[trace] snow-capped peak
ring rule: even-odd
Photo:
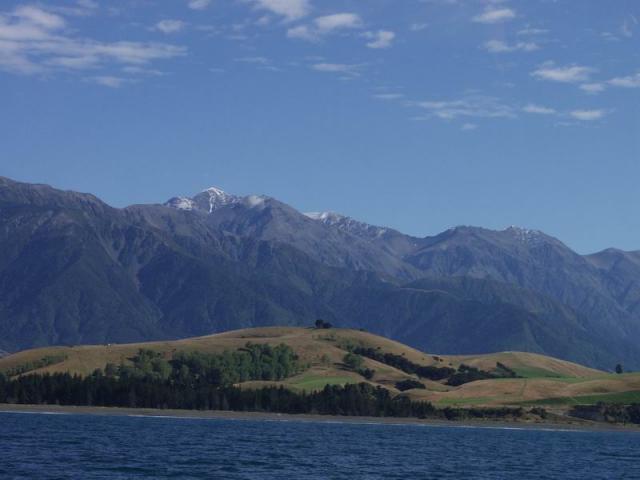
[[[228,194],[218,187],[212,186],[202,191],[201,193],[208,193],[213,196],[222,196],[220,197],[228,196]]]
[[[212,213],[217,209],[224,206],[236,203],[242,200],[242,197],[226,193],[221,189],[217,187],[211,187],[204,190],[192,198],[186,197],[176,197],[169,200],[165,205],[174,208],[182,210],[197,210]]]
[[[202,210],[202,206],[211,213],[218,208],[230,204],[235,203],[240,200],[240,197],[227,193],[216,187],[211,187],[198,194],[194,199],[199,205]]]

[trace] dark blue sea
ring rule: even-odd
[[[571,479],[640,479],[640,434],[628,432],[554,431],[484,428],[232,420],[0,413],[0,478],[5,479],[285,479]]]

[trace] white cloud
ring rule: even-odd
[[[92,0],[75,0],[75,4],[67,5],[72,2],[66,2],[66,5],[47,5],[46,9],[48,13],[59,14],[69,16],[84,17],[93,15],[98,12],[99,7],[98,3]]]
[[[477,129],[478,127],[478,125],[473,123],[465,123],[461,126],[461,130],[464,131],[472,131]]]
[[[210,4],[212,0],[191,0],[187,2],[190,9],[197,10],[203,10],[207,8]]]
[[[312,64],[311,68],[316,71],[323,72],[336,73],[340,73],[353,75],[357,75],[361,65],[353,64],[324,63]]]
[[[528,27],[523,29],[522,29],[517,32],[518,35],[532,35],[530,36],[539,35],[543,35],[549,32],[548,31],[547,29],[543,29],[537,28]]]
[[[95,56],[86,56],[82,57],[55,57],[50,59],[46,61],[46,64],[50,66],[61,67],[72,69],[86,69],[91,68],[95,66],[99,63],[99,59]]]
[[[607,83],[613,86],[619,87],[630,88],[640,88],[640,71],[634,75],[627,76],[621,77],[617,77],[610,80]]]
[[[122,68],[122,72],[134,75],[158,76],[164,76],[164,73],[158,70],[151,69],[145,68],[138,66],[126,66]]]
[[[351,13],[338,13],[319,17],[313,20],[312,24],[308,25],[300,25],[287,29],[287,38],[301,39],[314,42],[320,40],[322,36],[331,34],[342,30],[357,29],[362,27],[363,23],[359,15]]]
[[[588,81],[590,76],[595,70],[592,68],[584,66],[576,65],[561,67],[556,67],[553,63],[547,62],[538,69],[532,72],[532,76],[544,80],[568,83],[575,83]]]
[[[425,101],[413,103],[414,105],[427,111],[430,116],[446,120],[450,120],[460,117],[497,118],[514,118],[516,115],[512,107],[502,103],[493,97],[489,97],[476,95],[471,95],[458,100],[442,101]]]
[[[606,112],[600,109],[595,109],[593,110],[575,110],[570,112],[569,115],[575,119],[583,121],[592,121],[597,120],[605,116]]]
[[[269,11],[277,15],[283,16],[288,21],[296,20],[309,14],[311,10],[311,6],[309,0],[249,0],[255,4],[256,8]]]
[[[362,24],[362,21],[358,14],[350,13],[338,13],[335,14],[319,17],[314,20],[314,23],[319,33],[323,34],[332,32],[333,30],[346,29],[361,28]]]
[[[503,22],[508,21],[514,19],[516,15],[514,10],[507,8],[498,8],[500,9],[489,8],[482,13],[472,18],[473,21],[478,23],[491,24]]]
[[[316,41],[320,39],[316,31],[306,25],[302,25],[294,27],[287,30],[287,38],[299,39],[309,41]]]
[[[42,27],[48,30],[54,30],[63,28],[65,26],[65,22],[63,18],[57,15],[45,11],[39,8],[31,6],[23,6],[16,8],[14,15],[24,20],[33,25]]]
[[[410,31],[416,32],[421,31],[427,28],[428,28],[429,25],[426,23],[414,23],[409,26]]]
[[[521,109],[526,113],[546,115],[551,115],[556,114],[556,110],[552,108],[529,103]]]
[[[587,83],[579,86],[580,89],[588,93],[592,94],[596,94],[601,92],[605,90],[605,85],[601,83]]]
[[[166,34],[176,33],[184,29],[186,23],[180,20],[165,19],[165,20],[160,21],[155,25],[154,29],[162,32]]]
[[[34,6],[22,6],[10,12],[0,13],[0,69],[20,74],[34,74],[61,69],[69,71],[87,69],[104,69],[114,63],[129,65],[146,64],[156,60],[173,58],[187,53],[184,48],[162,43],[150,43],[121,41],[111,42],[100,42],[92,39],[73,36],[73,30],[67,31],[67,25],[62,17]]]
[[[268,58],[263,56],[251,56],[249,57],[245,57],[235,58],[234,61],[236,62],[254,65],[257,69],[262,70],[277,72],[282,71],[282,69],[274,65],[272,61]]]
[[[112,76],[97,76],[95,77],[91,77],[86,79],[93,82],[99,85],[111,88],[118,88],[127,83],[131,81],[124,78]]]
[[[264,15],[254,22],[256,23],[255,24],[259,26],[265,26],[270,24],[272,19],[272,17],[268,15]]]
[[[376,32],[366,32],[363,36],[371,40],[371,41],[366,44],[368,48],[377,49],[382,49],[391,47],[392,43],[396,36],[394,32],[384,30],[380,30]]]
[[[80,7],[88,9],[96,9],[100,6],[99,5],[96,0],[76,0],[76,2]]]
[[[513,44],[509,44],[503,41],[499,40],[491,40],[484,43],[483,48],[491,53],[508,53],[516,51],[522,51],[529,52],[534,51],[539,49],[539,47],[536,43],[530,42],[518,42]]]

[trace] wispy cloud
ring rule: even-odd
[[[210,4],[212,0],[189,0],[187,4],[190,9],[197,10],[203,10],[207,8]]]
[[[640,72],[633,75],[621,77],[617,77],[613,78],[607,82],[610,85],[618,87],[631,88],[640,88]]]
[[[331,63],[318,63],[311,65],[312,69],[319,72],[338,73],[349,75],[358,75],[359,71],[363,66],[360,64],[353,64]]]
[[[598,120],[602,118],[610,112],[603,109],[577,109],[569,111],[559,111],[554,108],[531,103],[526,105],[522,109],[523,112],[531,114],[547,116],[553,116],[560,119],[565,118],[587,122]],[[567,124],[565,120],[557,124],[562,125]]]
[[[519,51],[529,52],[537,50],[540,48],[536,43],[532,42],[518,42],[513,44],[509,44],[503,41],[499,40],[491,40],[484,43],[483,46],[484,49],[491,53],[508,53],[512,52]]]
[[[530,103],[526,105],[522,108],[523,112],[532,114],[545,115],[553,115],[557,113],[555,109],[548,107]]]
[[[516,17],[515,11],[510,8],[492,8],[490,7],[480,14],[473,17],[472,20],[477,23],[492,24],[504,22],[512,20]]]
[[[247,0],[254,4],[256,8],[268,11],[272,13],[283,17],[288,21],[296,20],[306,16],[311,12],[311,5],[309,0]]]
[[[0,13],[0,69],[20,74],[36,74],[56,70],[75,71],[85,69],[106,68],[112,64],[143,65],[157,60],[177,57],[186,54],[185,48],[163,43],[122,41],[110,42],[102,42],[72,35],[75,30],[68,28],[65,18],[36,6],[21,6],[10,12]]]
[[[522,29],[517,32],[517,35],[526,36],[532,36],[543,35],[549,32],[548,31],[547,29],[535,28],[531,27],[527,27]]]
[[[556,66],[551,62],[547,62],[534,71],[531,75],[539,79],[567,83],[577,83],[589,81],[590,76],[595,70],[593,68],[579,65],[563,66],[564,67]]]
[[[247,57],[240,57],[233,60],[236,62],[243,63],[253,65],[260,70],[266,70],[268,71],[279,72],[283,70],[279,67],[274,65],[272,61],[268,58],[263,56],[251,56]]]
[[[324,36],[340,31],[354,29],[360,29],[363,25],[363,21],[359,15],[352,13],[338,13],[319,17],[313,20],[310,24],[293,27],[287,30],[287,37],[309,41],[318,41]]]
[[[113,76],[96,76],[94,77],[88,77],[87,80],[97,84],[103,86],[111,88],[119,88],[125,84],[132,81],[129,79]]]
[[[460,99],[441,101],[423,101],[412,103],[416,106],[427,111],[430,116],[446,120],[451,120],[460,117],[499,118],[512,118],[516,117],[516,113],[512,107],[500,102],[497,98],[478,95],[472,95]]]
[[[371,40],[366,43],[367,47],[374,49],[383,49],[391,47],[396,35],[394,32],[385,30],[380,30],[376,32],[364,32],[363,37]]]
[[[594,109],[592,110],[574,110],[568,113],[573,118],[582,121],[592,121],[597,120],[602,118],[606,115],[607,111],[600,109]]]
[[[46,11],[53,13],[68,16],[86,17],[91,16],[97,13],[99,9],[99,4],[93,0],[77,0],[74,2],[67,2],[63,5],[46,5]]]
[[[314,23],[319,33],[323,34],[342,29],[346,29],[361,28],[363,22],[359,15],[352,13],[337,13],[316,18],[313,23]]]
[[[477,129],[478,127],[478,125],[473,123],[465,123],[461,126],[461,130],[464,131],[472,131]]]
[[[14,16],[20,19],[26,23],[36,27],[40,27],[49,30],[55,30],[63,28],[65,25],[65,21],[61,16],[53,14],[34,6],[19,6],[14,12]]]
[[[319,36],[316,31],[307,25],[300,25],[288,29],[286,34],[288,38],[297,39],[315,42],[319,40]]]
[[[586,83],[579,86],[580,89],[587,93],[592,94],[596,94],[601,92],[605,90],[605,86],[603,83],[599,83],[595,82],[597,83]]]
[[[154,29],[166,34],[176,33],[184,29],[186,25],[185,21],[169,19],[165,19],[158,22],[154,27]]]
[[[409,30],[413,32],[418,32],[426,29],[427,27],[428,29],[429,24],[425,23],[413,23],[409,26]]]

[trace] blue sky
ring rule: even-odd
[[[227,0],[4,2],[0,7],[0,174],[24,181],[48,183],[58,187],[92,192],[114,206],[162,202],[175,195],[193,194],[213,184],[235,194],[268,194],[304,211],[335,211],[420,236],[434,234],[457,224],[502,228],[512,224],[546,231],[584,254],[612,246],[630,250],[640,249],[640,5],[637,1],[325,0]]]

